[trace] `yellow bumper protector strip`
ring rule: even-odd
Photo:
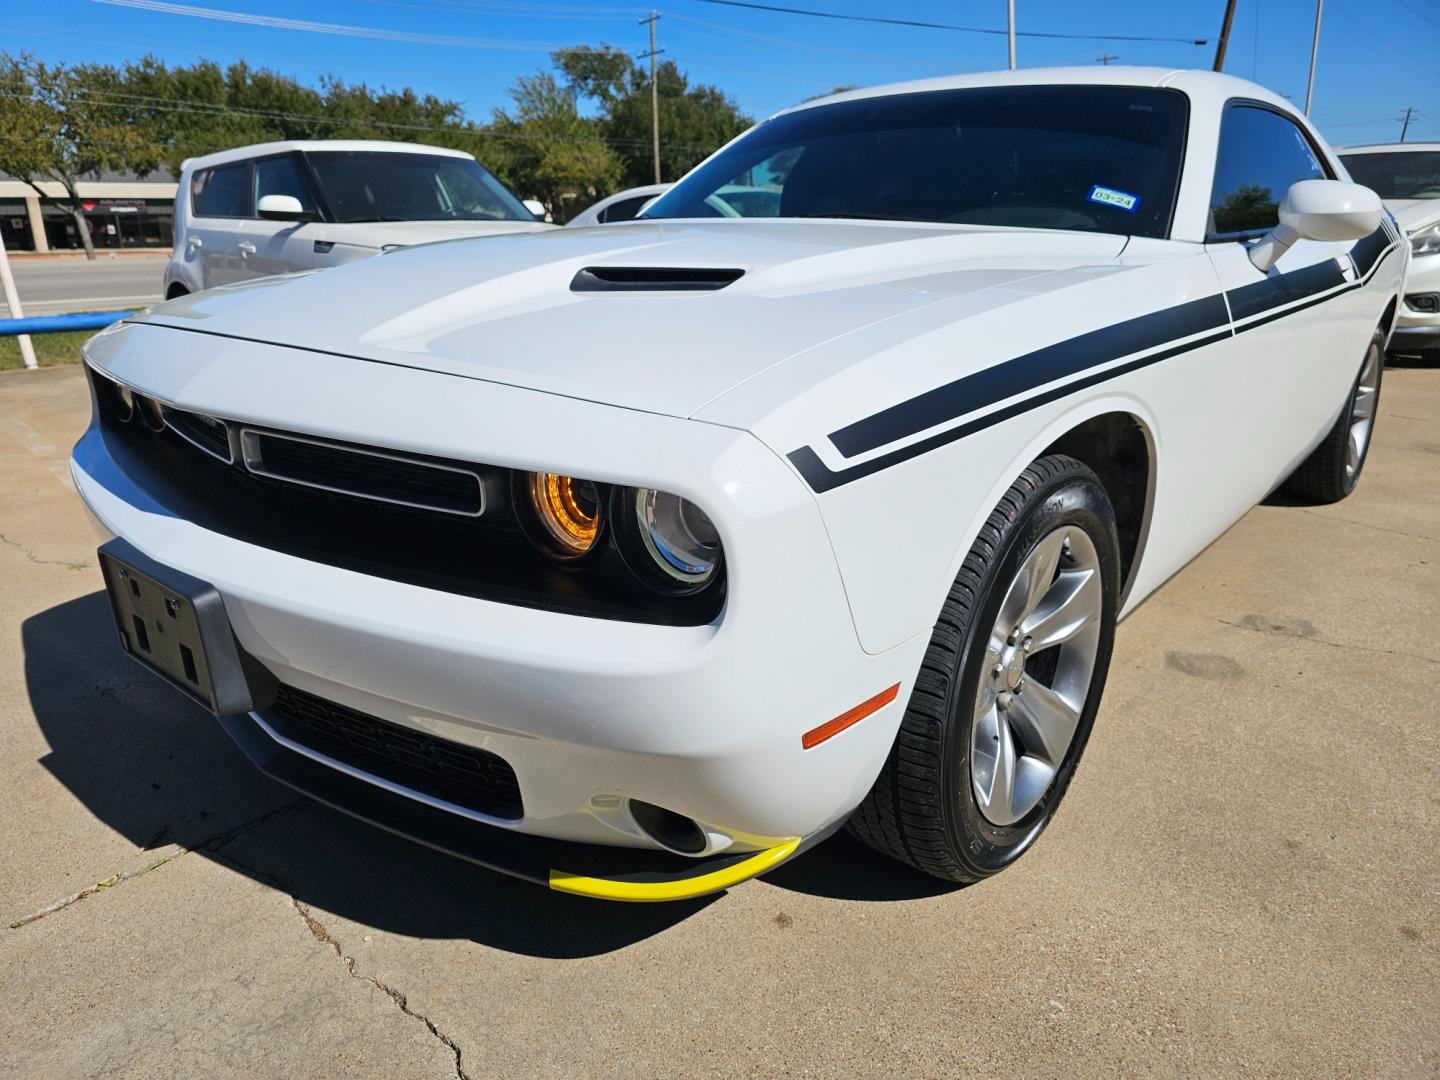
[[[797,837],[719,870],[691,877],[666,881],[634,882],[582,876],[551,869],[548,884],[551,889],[589,897],[622,901],[645,902],[684,900],[712,893],[742,882],[774,867],[794,853],[801,842]]]

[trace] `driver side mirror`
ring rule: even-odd
[[[269,220],[296,222],[302,223],[313,220],[318,216],[312,211],[306,210],[298,199],[289,195],[272,194],[262,196],[257,203],[257,210],[260,217]]]
[[[1382,204],[1378,195],[1370,189],[1350,182],[1317,179],[1297,182],[1289,188],[1279,208],[1279,224],[1250,248],[1249,259],[1261,272],[1267,272],[1298,239],[1327,242],[1356,240],[1369,235],[1381,226]]]

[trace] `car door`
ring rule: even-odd
[[[195,173],[190,186],[190,216],[185,235],[186,257],[198,259],[202,286],[208,288],[237,281],[241,274],[237,231],[248,210],[250,187],[250,162],[242,161],[207,168]]]
[[[238,279],[248,279],[311,269],[315,264],[315,228],[312,222],[277,221],[261,218],[258,213],[258,200],[267,195],[286,195],[297,198],[306,211],[316,212],[316,202],[297,154],[289,153],[256,159],[253,163],[253,191],[247,210],[248,218],[240,224],[237,245],[240,263]]]
[[[1295,120],[1270,106],[1241,100],[1229,102],[1222,119],[1206,246],[1224,289],[1235,331],[1231,347],[1240,359],[1243,382],[1234,386],[1238,415],[1247,411],[1238,399],[1258,408],[1258,422],[1246,426],[1246,451],[1268,488],[1280,483],[1306,454],[1333,421],[1358,370],[1371,329],[1355,319],[1355,304],[1344,288],[1355,276],[1350,242],[1296,241],[1267,273],[1255,268],[1249,257],[1249,244],[1278,224],[1278,207],[1292,183],[1302,180],[1336,178],[1325,156]]]

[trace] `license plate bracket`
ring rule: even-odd
[[[237,645],[220,593],[210,583],[158,563],[117,537],[98,549],[98,557],[123,651],[217,716],[248,712],[265,706],[273,699],[275,679]]]

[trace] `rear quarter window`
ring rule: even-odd
[[[192,211],[196,216],[211,217],[243,217],[249,214],[249,162],[243,162],[206,169],[197,173],[192,181],[191,190]]]

